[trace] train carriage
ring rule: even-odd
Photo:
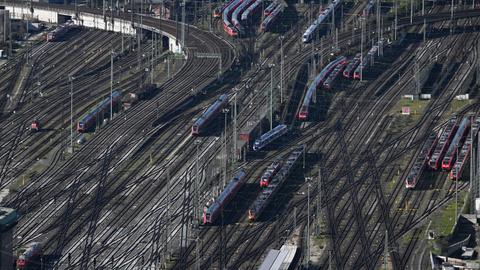
[[[288,129],[286,125],[282,124],[281,124],[264,134],[254,142],[253,149],[254,151],[258,151],[260,150],[275,140],[282,136],[288,132]]]
[[[92,129],[95,125],[97,120],[103,120],[104,115],[108,114],[111,106],[114,107],[121,101],[121,94],[117,91],[112,92],[112,97],[109,96],[99,103],[94,107],[84,116],[78,121],[77,126],[77,131],[81,133],[86,132]]]
[[[213,224],[218,217],[221,212],[225,207],[232,199],[236,194],[244,183],[246,175],[245,171],[241,170],[235,174],[233,178],[221,193],[218,198],[210,200],[204,208],[202,219],[203,224],[205,225],[209,224]]]
[[[203,130],[220,112],[221,114],[222,109],[227,106],[228,102],[228,96],[225,94],[223,94],[196,120],[192,126],[191,134],[194,135],[200,135],[203,131]]]

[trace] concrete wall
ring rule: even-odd
[[[33,15],[28,7],[13,6],[8,4],[4,6],[6,10],[10,11],[11,18],[20,19],[27,19],[31,20],[32,18],[41,21],[51,23],[59,23],[59,17],[70,16],[76,25],[77,24],[86,27],[109,31],[113,31],[130,35],[136,35],[137,29],[139,27],[153,32],[160,33],[169,38],[169,50],[175,53],[183,53],[181,44],[176,40],[175,36],[169,34],[152,27],[136,23],[134,29],[130,22],[119,19],[114,19],[113,24],[111,19],[104,20],[102,15],[80,12],[77,19],[74,12],[68,10],[44,9],[34,8]]]

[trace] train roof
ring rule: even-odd
[[[109,96],[104,99],[104,100],[100,102],[87,112],[87,114],[79,121],[82,122],[88,122],[90,119],[92,117],[98,113],[103,107],[109,104],[110,100],[110,94]],[[113,91],[112,94],[113,99],[119,98],[121,96],[120,92],[117,91]]]
[[[222,94],[203,114],[195,121],[194,125],[199,126],[203,125],[203,124],[206,120],[207,119],[212,116],[212,115],[217,109],[225,104],[228,100],[228,95],[226,94]]]
[[[268,138],[273,135],[283,131],[287,129],[287,126],[284,124],[280,124],[276,126],[276,127],[260,136],[260,138],[256,140],[258,141],[262,141]]]
[[[239,22],[238,16],[245,11],[245,10],[251,3],[255,1],[256,0],[244,0],[234,11],[232,15],[232,21],[235,25],[240,23]]]
[[[467,130],[470,125],[470,118],[468,117],[464,117],[460,124],[459,128],[458,128],[454,137],[451,142],[447,151],[444,157],[448,160],[453,155],[454,155],[457,150],[457,148],[459,145],[460,141],[463,137],[465,135],[465,131]]]
[[[254,202],[250,210],[254,211],[257,215],[261,213],[270,200],[272,196],[278,189],[282,185],[291,169],[295,163],[305,150],[305,148],[303,145],[297,147],[291,152],[283,166],[273,178],[271,182],[268,187],[261,192]]]
[[[228,196],[233,192],[239,184],[242,184],[243,179],[246,175],[245,171],[241,170],[239,170],[227,185],[218,197],[214,202],[208,209],[207,211],[212,213],[216,211],[223,203]]]
[[[310,103],[311,98],[313,94],[313,93],[321,82],[330,72],[332,68],[338,64],[346,59],[346,57],[342,56],[340,56],[333,61],[331,62],[324,68],[322,70],[314,79],[310,85],[305,95],[302,105],[307,107]]]
[[[248,7],[242,15],[241,18],[241,20],[246,20],[252,11],[259,6],[262,2],[262,0],[256,0],[253,4]]]
[[[11,208],[1,207],[0,208],[0,231],[7,230],[12,226],[16,224],[19,218],[19,216],[16,210]]]

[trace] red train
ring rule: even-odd
[[[220,18],[221,16],[221,8],[218,8],[218,7],[214,9],[213,13],[213,17],[216,18]]]
[[[124,108],[127,109],[129,108],[141,100],[145,100],[150,98],[155,92],[157,88],[155,84],[147,84],[140,87],[138,88],[133,91],[126,94],[122,99],[122,103]]]
[[[453,167],[456,157],[458,153],[458,148],[461,144],[468,132],[470,127],[470,117],[464,117],[457,130],[444,157],[442,161],[442,169],[445,170],[449,170]]]
[[[433,152],[438,139],[437,134],[433,132],[424,144],[421,151],[416,158],[413,165],[410,170],[405,181],[406,183],[406,188],[411,189],[415,188],[422,173]]]
[[[352,78],[354,75],[355,69],[357,68],[361,61],[360,56],[360,54],[357,54],[348,64],[344,71],[343,72],[343,76],[347,78]]]
[[[40,124],[38,120],[33,120],[31,124],[31,131],[37,132],[41,130],[41,128]]]
[[[103,120],[105,115],[109,113],[110,107],[110,103],[115,108],[117,104],[121,101],[121,96],[120,92],[114,91],[112,94],[112,100],[110,96],[109,96],[99,103],[94,107],[83,117],[81,119],[77,124],[77,131],[82,133],[91,130],[95,125],[97,120]]]
[[[192,126],[191,134],[194,135],[200,135],[205,127],[220,113],[221,113],[222,109],[227,106],[228,102],[228,96],[225,94],[223,94],[196,120]]]
[[[457,121],[456,117],[452,117],[454,118],[450,119],[446,126],[441,133],[441,134],[438,140],[438,143],[435,149],[433,154],[428,163],[431,169],[436,170],[441,166],[441,162],[445,153],[456,130],[457,126]]]
[[[38,266],[38,261],[41,256],[43,251],[42,244],[37,242],[33,242],[20,249],[18,253],[18,258],[16,262],[16,265],[17,269],[36,269],[35,266],[39,267]]]
[[[241,170],[236,173],[234,178],[230,182],[221,193],[216,200],[212,200],[208,202],[204,209],[203,216],[203,225],[214,223],[216,219],[222,210],[235,195],[244,183],[244,180],[246,175],[245,171]]]
[[[268,187],[268,185],[271,180],[275,175],[281,167],[281,164],[279,160],[277,160],[275,161],[269,165],[263,174],[260,180],[260,187]]]

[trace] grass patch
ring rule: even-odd
[[[432,228],[439,237],[445,237],[450,235],[454,226],[456,221],[455,216],[455,198],[448,202],[445,206],[443,206],[438,214],[433,220],[432,224]],[[458,210],[460,214],[467,194],[465,191],[459,191],[458,198]]]
[[[461,110],[470,105],[473,104],[474,100],[470,100],[452,100],[447,110],[447,115],[451,115],[453,113],[461,111]]]

